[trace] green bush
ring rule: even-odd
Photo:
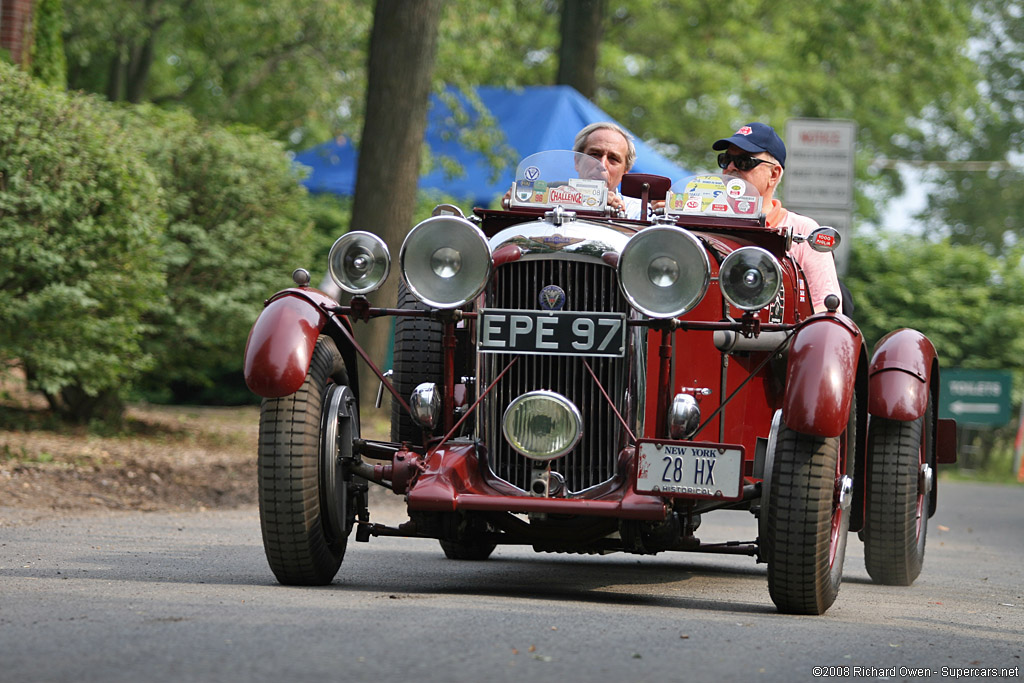
[[[143,343],[149,328],[143,316],[163,303],[163,277],[158,248],[162,223],[161,190],[134,137],[109,116],[109,106],[87,97],[70,97],[40,85],[15,68],[0,63],[0,358],[22,362],[33,388],[43,391],[55,408],[87,419],[94,408],[120,409],[109,397],[153,363],[148,345]],[[90,400],[106,395],[108,399],[96,404]]]
[[[151,325],[146,347],[155,355],[155,364],[142,380],[152,398],[180,401],[192,399],[200,389],[214,387],[215,391],[202,399],[207,402],[237,402],[237,396],[216,398],[216,393],[245,387],[240,381],[244,346],[250,328],[268,295],[291,284],[290,273],[296,266],[310,267],[312,221],[306,193],[282,145],[251,129],[229,129],[204,125],[188,114],[145,108],[127,110],[126,123],[144,143],[147,157],[161,184],[168,218],[159,262],[167,277],[166,305],[146,315]]]

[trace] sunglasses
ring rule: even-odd
[[[767,160],[753,157],[749,155],[733,155],[727,152],[723,152],[718,155],[717,160],[719,167],[724,170],[732,163],[737,170],[745,172],[751,170],[760,164],[765,163],[772,165],[778,165]]]

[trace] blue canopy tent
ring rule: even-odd
[[[588,123],[612,120],[608,115],[569,86],[531,86],[513,90],[495,87],[478,87],[476,92],[503,132],[507,143],[518,155],[517,161],[535,152],[557,149],[571,149],[576,133]],[[420,178],[419,188],[427,190],[434,189],[481,206],[486,206],[509,189],[513,179],[514,166],[496,177],[485,156],[478,152],[465,149],[458,143],[452,110],[436,95],[432,95],[425,138],[434,156],[442,155],[458,161],[464,172],[460,177],[450,177],[443,168],[436,168]],[[355,187],[358,152],[351,143],[331,141],[297,154],[296,161],[311,168],[311,175],[303,182],[311,192],[353,195]],[[690,175],[688,171],[666,159],[640,140],[636,140],[637,160],[632,171],[666,176],[674,180]],[[473,116],[473,109],[459,96],[466,112]]]

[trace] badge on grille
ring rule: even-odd
[[[539,302],[542,310],[562,310],[565,304],[566,298],[564,290],[555,285],[548,285],[541,290],[539,296]]]

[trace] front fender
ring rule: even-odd
[[[830,437],[839,436],[847,426],[854,394],[858,363],[863,352],[863,338],[850,320],[840,315],[826,315],[811,320],[797,331],[790,347],[785,394],[783,402],[783,419],[787,427],[801,433]]]
[[[246,383],[250,390],[266,399],[290,395],[300,388],[308,371],[316,341],[326,322],[326,315],[315,305],[321,299],[330,304],[335,303],[324,295],[309,289],[293,289],[280,292],[270,299],[250,331],[245,350],[244,373]]]
[[[922,416],[927,408],[933,370],[937,365],[937,354],[930,340],[918,331],[904,328],[891,332],[880,340],[873,355],[869,369],[869,411],[871,415],[899,421],[912,421]]]

